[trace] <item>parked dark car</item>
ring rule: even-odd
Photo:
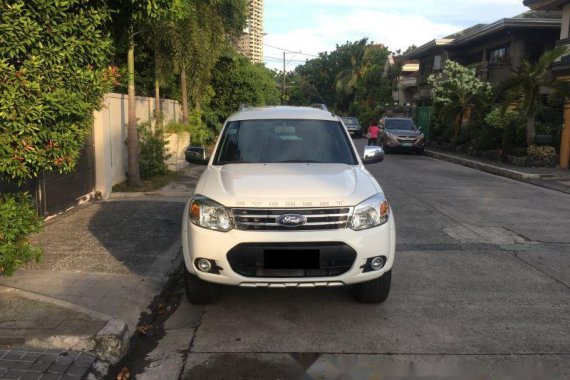
[[[380,120],[379,126],[381,130],[381,135],[380,144],[386,153],[397,150],[406,151],[412,151],[420,154],[424,154],[425,140],[424,135],[416,126],[411,119],[405,118],[397,118],[385,117]]]
[[[341,117],[343,123],[346,127],[347,131],[356,138],[361,138],[362,136],[362,128],[360,124],[358,119],[355,117]]]

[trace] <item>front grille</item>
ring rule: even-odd
[[[357,253],[349,246],[340,242],[325,242],[323,243],[243,243],[236,246],[228,252],[227,258],[232,270],[243,276],[250,277],[280,278],[307,277],[332,277],[339,276],[347,272],[353,266]]]
[[[417,137],[413,137],[401,136],[397,136],[398,141],[401,142],[414,142],[419,138]]]
[[[235,208],[231,210],[233,221],[237,229],[242,230],[267,231],[268,230],[292,230],[296,231],[303,230],[333,230],[346,228],[352,212],[352,208],[346,207],[344,208],[320,208],[288,209],[269,209],[253,208],[249,209],[241,208]],[[287,214],[292,214],[301,215],[307,218],[307,222],[300,226],[294,227],[290,227],[279,224],[277,220],[280,216]]]

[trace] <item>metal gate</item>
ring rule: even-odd
[[[61,211],[77,203],[84,197],[92,192],[94,188],[94,159],[93,140],[89,135],[82,150],[74,171],[68,174],[58,174],[54,173],[42,174],[37,178],[20,187],[6,181],[0,181],[0,192],[26,191],[32,194],[39,215],[43,216]]]
[[[430,141],[430,129],[434,113],[434,107],[417,107],[416,112],[416,124],[420,130],[424,133],[426,141]]]

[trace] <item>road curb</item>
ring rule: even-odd
[[[31,300],[39,302],[47,303],[83,314],[91,318],[106,322],[104,326],[94,335],[55,335],[39,338],[32,338],[25,340],[25,345],[44,349],[51,349],[81,351],[85,351],[95,354],[101,360],[113,364],[119,361],[128,350],[130,337],[128,326],[125,321],[120,320],[106,314],[75,304],[55,298],[4,285],[0,285],[0,294],[12,293]]]
[[[504,168],[481,162],[457,156],[426,149],[424,155],[434,158],[446,161],[479,170],[493,174],[517,180],[523,180],[523,181],[540,179],[544,177],[543,175],[537,174],[526,173],[510,169]]]

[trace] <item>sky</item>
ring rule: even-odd
[[[336,45],[359,40],[364,37],[368,37],[370,42],[381,43],[393,51],[399,49],[404,50],[412,44],[419,46],[436,38],[441,38],[479,23],[490,23],[506,17],[511,17],[529,10],[518,0],[320,0],[264,0],[264,60],[267,67],[282,70],[283,64],[283,51],[286,51],[286,70],[290,71],[300,64],[322,52],[335,50]]]

